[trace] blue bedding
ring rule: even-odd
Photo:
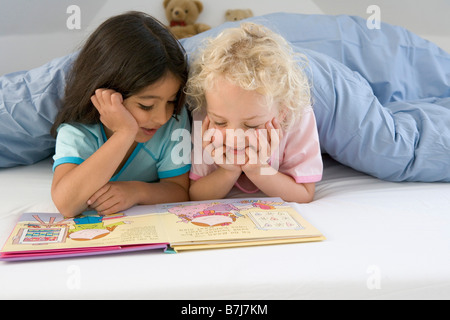
[[[247,19],[267,26],[285,37],[292,45],[295,51],[307,55],[310,65],[308,72],[313,85],[314,108],[321,142],[322,151],[329,154],[338,161],[355,169],[385,180],[396,181],[450,181],[450,55],[431,43],[399,27],[382,24],[381,29],[368,30],[365,19],[347,16],[308,15],[279,13]],[[69,56],[51,62],[43,67],[28,72],[0,77],[0,167],[34,163],[52,154],[54,141],[48,133],[63,93],[65,75],[74,57]],[[215,35],[225,28],[235,26],[240,22],[225,24],[194,37],[181,40],[189,55],[199,46],[204,38]]]
[[[29,165],[46,158],[54,153],[55,140],[49,133],[64,94],[66,74],[76,56],[72,54],[61,58],[55,59],[41,67],[27,71],[22,71],[9,74],[0,77],[0,167],[11,167],[19,165]]]

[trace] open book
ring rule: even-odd
[[[101,254],[156,249],[161,249],[170,252],[203,249],[318,241],[324,240],[323,235],[303,218],[294,208],[279,198],[257,198],[252,199],[232,199],[136,206],[121,213],[101,217],[94,212],[87,212],[75,218],[68,219],[59,214],[27,213],[22,216],[0,253],[0,260],[26,260]]]

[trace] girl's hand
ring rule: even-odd
[[[256,138],[253,144],[250,138],[250,145],[246,149],[246,163],[242,166],[242,170],[246,173],[253,173],[255,170],[270,166],[268,163],[273,154],[278,148],[283,135],[281,127],[277,119],[275,118],[265,124],[265,130],[255,130]]]
[[[202,124],[202,144],[203,152],[209,155],[213,159],[214,163],[225,170],[240,173],[242,172],[241,166],[234,163],[233,159],[232,159],[230,154],[227,153],[227,150],[224,144],[224,138],[220,131],[216,130],[212,125],[208,116],[206,116]],[[204,156],[202,161],[205,161]]]
[[[128,209],[133,206],[137,204],[137,200],[133,197],[136,195],[135,188],[131,187],[133,182],[109,182],[101,188],[95,193],[91,197],[87,202],[88,206],[92,209],[97,211],[99,215],[104,215],[111,214]]]
[[[135,135],[137,134],[139,128],[135,119],[129,111],[125,107],[123,104],[123,98],[121,94],[111,89],[97,89],[91,99],[93,104],[100,114],[100,121],[109,129],[115,133],[120,131]]]

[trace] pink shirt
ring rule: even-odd
[[[285,132],[280,142],[279,151],[274,153],[270,161],[271,166],[280,172],[290,176],[298,183],[312,183],[320,181],[322,178],[323,166],[318,135],[315,117],[312,108],[308,107],[304,112],[301,118],[290,127],[289,131]],[[197,180],[208,175],[219,167],[215,164],[208,164],[203,161],[200,163],[193,158],[190,175],[190,179]],[[245,193],[254,193],[260,190],[243,174],[236,182],[235,186]],[[198,115],[194,114],[194,121],[198,121],[203,120]],[[193,132],[193,137],[196,134],[194,125]],[[196,149],[195,142],[193,156]]]

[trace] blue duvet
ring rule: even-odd
[[[314,106],[322,149],[338,161],[359,171],[390,181],[450,181],[450,55],[431,43],[399,27],[383,24],[380,29],[368,30],[365,19],[347,16],[307,15],[281,13],[248,19],[265,25],[284,36],[292,45],[295,51],[305,54],[310,62],[308,71],[313,87]],[[42,67],[28,72],[0,77],[0,167],[34,163],[50,155],[55,142],[48,133],[60,99],[63,93],[65,74],[72,61],[70,56],[53,61]],[[225,24],[194,37],[181,40],[189,55],[199,46],[205,37],[216,35],[225,28],[238,25],[239,22]]]

